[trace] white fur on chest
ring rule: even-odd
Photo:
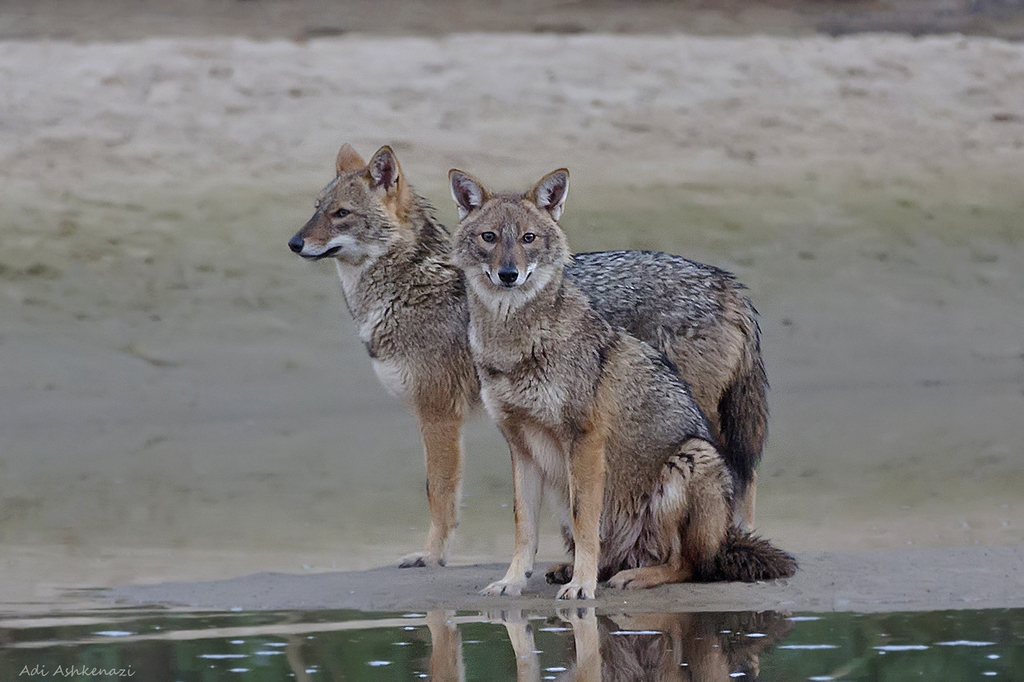
[[[568,490],[568,454],[564,451],[563,446],[546,430],[533,427],[527,427],[523,429],[523,434],[530,456],[538,467],[543,471],[545,484],[554,490],[561,491],[564,495]]]
[[[375,334],[385,321],[387,311],[384,305],[376,301],[365,301],[356,298],[357,285],[365,269],[335,261],[337,271],[345,296],[356,322],[359,324],[358,333],[360,340],[372,347]],[[398,361],[372,359],[372,365],[379,379],[393,394],[402,395],[407,387],[408,373]]]
[[[500,420],[504,412],[512,407],[518,411],[525,410],[546,426],[556,427],[560,424],[568,394],[568,387],[557,377],[536,376],[519,378],[514,382],[501,373],[501,368],[526,360],[521,350],[512,347],[505,352],[483,341],[472,319],[468,331],[471,352],[477,365],[481,384],[481,399],[490,416],[496,420]],[[499,373],[491,375],[486,367],[497,369]]]
[[[504,375],[486,376],[486,371],[481,371],[481,399],[492,418],[500,421],[505,413],[510,411],[525,412],[535,419],[539,424],[549,428],[556,428],[562,424],[567,398],[567,387],[560,382],[539,377],[532,380],[518,380],[514,382]]]
[[[383,306],[376,306],[369,309],[365,314],[361,321],[359,328],[359,338],[365,343],[371,343],[373,339],[374,333],[384,320],[385,314],[385,310]]]
[[[359,266],[341,262],[335,258],[334,262],[336,270],[342,285],[343,291],[347,299],[351,302],[355,292],[359,281],[366,269],[365,265]]]
[[[411,373],[405,363],[398,359],[372,359],[371,364],[378,378],[388,391],[397,397],[405,397],[412,386]]]

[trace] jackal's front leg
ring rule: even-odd
[[[421,413],[419,419],[425,454],[427,478],[426,486],[431,522],[424,551],[403,556],[400,562],[400,567],[427,566],[442,566],[446,564],[453,532],[458,523],[458,511],[460,502],[463,465],[463,454],[461,442],[462,417],[427,415]]]
[[[560,589],[557,595],[557,599],[591,599],[595,597],[600,553],[600,522],[603,504],[605,469],[605,436],[603,428],[593,428],[584,435],[570,454],[567,462],[573,534],[574,556],[572,579]]]
[[[486,595],[520,595],[533,571],[534,561],[538,546],[538,530],[543,481],[542,472],[519,438],[505,434],[510,446],[512,461],[514,492],[515,546],[513,557],[504,578],[489,585],[481,592]]]

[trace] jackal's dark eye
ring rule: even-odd
[[[487,243],[495,243],[497,240],[497,236],[495,232],[491,231],[487,231],[480,234],[480,238]]]
[[[333,217],[340,219],[350,215],[350,211],[344,208],[338,208],[332,213]]]
[[[536,234],[528,232],[523,235],[521,239],[524,244],[529,244],[535,241],[536,237]]]

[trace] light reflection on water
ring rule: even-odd
[[[546,680],[849,680],[962,679],[1018,679],[1024,664],[1024,609],[874,614],[786,614],[773,612],[596,614],[592,608],[571,608],[549,613],[496,612],[492,613],[442,612],[391,614],[350,611],[277,612],[197,612],[138,610],[110,610],[72,616],[12,617],[0,621],[0,679],[135,679],[153,681],[230,679],[235,680]]]

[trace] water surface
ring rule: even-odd
[[[138,679],[150,681],[235,680],[516,680],[640,680],[942,680],[1020,679],[1024,664],[1024,609],[863,614],[854,613],[788,614],[775,612],[598,614],[591,608],[545,612],[462,612],[372,613],[357,611],[206,612],[118,609],[45,617],[11,617],[0,623],[4,636],[0,656],[0,679]]]

